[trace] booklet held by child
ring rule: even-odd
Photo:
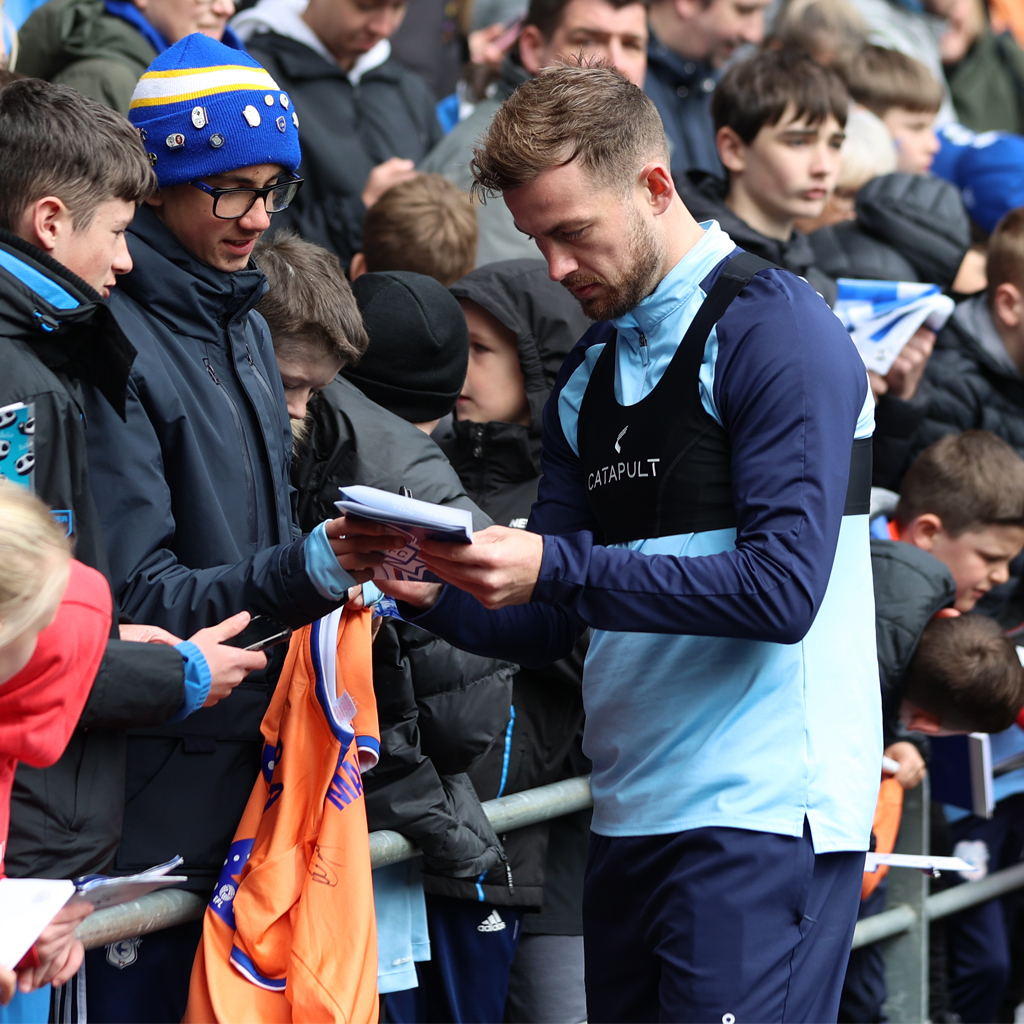
[[[187,881],[187,876],[170,874],[173,870],[184,862],[180,855],[164,863],[134,875],[120,877],[99,875],[86,875],[74,880],[75,891],[69,902],[87,902],[93,905],[94,911],[128,902],[153,891]]]
[[[339,488],[341,499],[334,504],[344,514],[386,525],[407,538],[407,547],[388,552],[383,564],[375,573],[375,578],[417,582],[439,582],[419,557],[419,541],[426,539],[465,544],[472,543],[473,531],[472,513],[468,510],[452,506],[443,506],[388,492],[374,487],[357,485]]]
[[[942,329],[954,309],[953,300],[943,294],[937,285],[906,282],[863,280],[840,278],[834,311],[849,331],[856,347],[868,369],[885,376],[913,334],[923,325],[936,332]]]

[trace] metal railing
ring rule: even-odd
[[[165,889],[121,905],[94,912],[79,927],[76,933],[88,950],[122,939],[149,933],[201,918],[207,901],[196,894],[178,889]],[[572,813],[592,805],[588,776],[559,782],[486,802],[482,806],[494,830],[500,833]],[[370,834],[371,864],[375,869],[419,856],[419,850],[405,837],[394,831],[378,831]]]
[[[1024,887],[1024,862],[976,881],[928,895],[928,879],[919,871],[891,869],[888,876],[888,910],[857,923],[852,948],[883,942],[888,996],[885,1008],[889,1020],[895,1024],[928,1020],[928,923]],[[128,937],[143,935],[202,917],[207,902],[195,893],[170,889],[152,893],[126,904],[93,913],[77,930],[86,948],[94,948]],[[496,832],[500,833],[581,810],[592,805],[588,776],[567,780],[483,803],[483,808]],[[927,778],[922,785],[906,793],[897,852],[928,853],[930,799]],[[376,868],[414,858],[420,853],[408,839],[391,830],[370,833],[371,864]]]

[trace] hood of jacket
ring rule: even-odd
[[[934,556],[910,544],[899,541],[871,539],[871,553],[875,604],[877,653],[888,741],[895,729],[902,692],[902,679],[925,628],[937,611],[952,604],[955,596],[955,584],[948,568]]]
[[[129,228],[129,249],[133,262],[133,270],[119,279],[118,291],[132,298],[174,333],[203,341],[213,341],[221,337],[223,330],[230,321],[251,309],[267,291],[268,285],[264,274],[251,262],[245,270],[229,273],[214,268],[187,251],[147,204],[142,204]]]
[[[492,315],[515,336],[531,417],[530,427],[502,422],[480,423],[456,420],[437,440],[457,470],[470,495],[496,521],[503,524],[527,516],[535,496],[540,467],[543,410],[565,357],[591,324],[569,292],[549,279],[546,263],[542,260],[518,259],[485,265],[471,272],[449,288],[455,298],[472,300]]]
[[[891,245],[913,266],[921,281],[938,284],[943,289],[949,289],[971,242],[970,221],[957,188],[941,178],[897,172],[872,179],[859,190],[856,201],[857,223],[869,234]]]
[[[33,77],[51,79],[68,65],[86,59],[115,60],[134,68],[140,76],[158,54],[137,28],[121,18],[108,13],[103,0],[50,0],[31,15],[20,33],[21,46],[17,70]]]
[[[849,220],[818,229],[807,236],[819,268],[834,279],[843,278],[915,282],[922,279],[913,264],[891,244],[867,232],[858,221]]]
[[[935,346],[940,349],[955,348],[976,361],[997,377],[1001,377],[1020,386],[1022,382],[1022,375],[1007,351],[992,320],[985,294],[981,293],[958,304],[944,331],[940,332]]]
[[[125,412],[125,397],[129,374],[136,352],[115,320],[107,303],[91,286],[44,252],[6,231],[0,231],[0,335],[23,342],[51,370],[96,386],[123,419]]]
[[[699,222],[715,219],[736,245],[804,278],[822,295],[830,306],[835,302],[837,288],[835,282],[817,267],[815,253],[806,236],[795,229],[787,242],[770,238],[757,231],[734,213],[725,203],[728,190],[727,181],[708,172],[700,170],[690,170],[685,177],[676,176],[675,181],[681,197],[692,216]]]

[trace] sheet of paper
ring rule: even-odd
[[[74,880],[75,893],[70,902],[89,902],[98,910],[128,902],[153,891],[187,881],[187,876],[170,874],[172,870],[183,864],[183,857],[177,856],[162,864],[133,875],[120,877],[97,875],[84,876]]]
[[[930,872],[937,871],[973,871],[973,866],[966,861],[959,857],[953,857],[891,853],[866,853],[865,868],[865,873],[873,873],[882,865],[893,867],[913,868]]]
[[[5,878],[0,881],[0,964],[12,970],[17,965],[55,915],[60,911],[74,893],[74,883],[69,880],[29,879],[15,879]]]

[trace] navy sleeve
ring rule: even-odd
[[[681,633],[794,643],[806,635],[825,593],[836,548],[847,489],[852,443],[867,391],[866,371],[845,329],[808,285],[781,271],[756,276],[718,324],[719,353],[716,365],[714,399],[732,443],[732,481],[738,521],[735,550],[689,558],[602,547],[585,525],[585,492],[579,471],[556,443],[545,466],[546,478],[530,526],[545,535],[544,559],[533,600],[566,607],[591,626],[606,630]],[[548,426],[555,416],[556,397],[549,403]]]

